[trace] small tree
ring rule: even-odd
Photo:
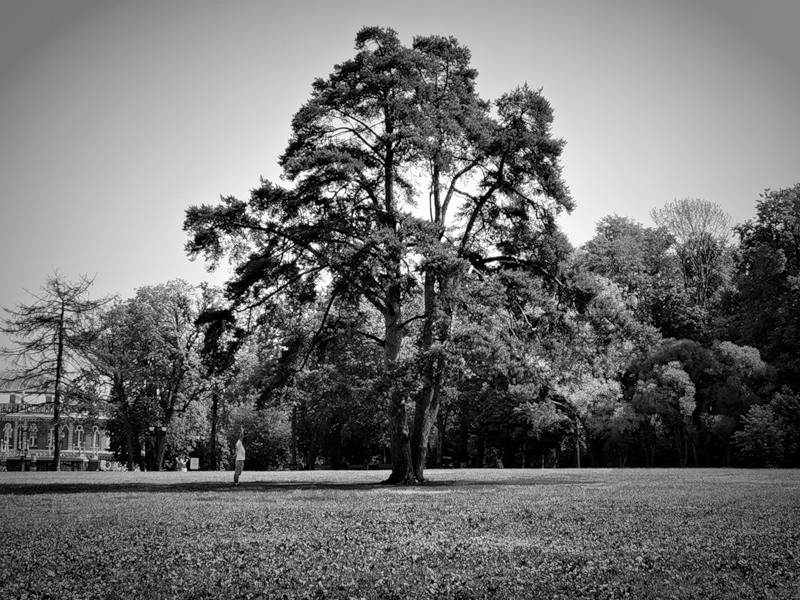
[[[733,443],[737,448],[739,456],[747,466],[756,467],[777,467],[782,465],[784,452],[783,445],[784,434],[772,407],[768,406],[753,405],[743,419],[743,429],[733,434]]]
[[[737,448],[739,458],[749,467],[784,467],[797,468],[800,464],[800,396],[791,392],[787,387],[780,392],[776,393],[768,405],[753,405],[742,420],[743,428],[732,435],[733,443]]]
[[[86,349],[91,339],[92,320],[97,310],[109,301],[105,298],[91,300],[88,296],[93,280],[84,275],[74,282],[69,280],[57,271],[48,277],[38,294],[30,293],[34,301],[29,304],[19,304],[15,310],[4,309],[8,315],[1,326],[0,331],[10,337],[15,347],[2,349],[2,355],[11,360],[15,368],[13,378],[22,383],[33,392],[52,394],[54,454],[52,467],[54,471],[60,469],[60,428],[62,420],[64,399],[72,392],[72,384],[81,371]]]

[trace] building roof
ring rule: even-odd
[[[18,372],[10,371],[0,371],[0,393],[21,393],[25,392],[32,393],[47,393],[46,391],[50,386],[41,377],[25,377]]]

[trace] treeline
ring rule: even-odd
[[[763,193],[754,219],[731,228],[726,214],[717,205],[698,199],[675,200],[652,212],[656,225],[649,227],[615,214],[599,221],[594,238],[576,250],[557,229],[536,239],[538,263],[467,277],[450,299],[452,332],[440,347],[443,399],[428,441],[427,467],[723,466],[800,467],[800,382],[798,308],[800,297],[800,186]],[[64,367],[61,412],[108,416],[116,455],[131,468],[170,468],[186,457],[199,456],[204,469],[226,468],[236,435],[246,433],[250,469],[368,466],[391,462],[391,446],[387,433],[386,395],[394,392],[410,399],[422,389],[424,321],[411,317],[405,325],[410,340],[386,390],[381,315],[364,299],[321,292],[306,311],[291,304],[249,307],[234,318],[224,291],[177,281],[141,288],[133,298],[88,302],[89,281],[72,284],[59,276],[48,281],[35,306],[68,315],[62,326],[70,363]],[[5,321],[5,331],[20,336],[20,315],[30,318],[29,311],[18,311]],[[47,379],[54,362],[28,363],[37,377]]]
[[[559,233],[540,240],[548,248],[541,254],[557,262],[540,266],[558,274],[548,283],[535,269],[506,271],[472,280],[455,302],[453,334],[447,345],[445,395],[431,438],[428,466],[519,467],[564,466],[800,466],[800,403],[797,354],[798,244],[800,238],[800,187],[765,193],[758,202],[756,219],[734,227],[738,239],[732,240],[727,216],[718,206],[695,198],[671,202],[652,214],[658,226],[648,227],[616,214],[602,219],[593,240],[574,250]],[[365,304],[343,301],[330,306],[322,302],[317,311],[328,310],[329,318],[314,347],[294,315],[273,325],[304,359],[289,388],[260,400],[285,410],[274,422],[283,433],[284,460],[310,466],[323,462],[334,467],[387,461],[388,446],[380,397],[379,316]],[[270,348],[261,349],[273,359],[253,371],[255,389],[272,389],[290,349],[284,346],[280,357]],[[411,398],[419,386],[419,354],[410,351],[398,383]],[[291,456],[293,430],[297,458]],[[418,325],[411,337],[423,335]],[[318,321],[307,314],[298,320]]]

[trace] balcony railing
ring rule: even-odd
[[[13,459],[26,458],[31,460],[35,457],[38,460],[49,460],[53,458],[53,451],[45,449],[30,449],[26,452],[21,450],[13,450],[3,451],[0,447],[0,458],[5,459]],[[62,450],[60,454],[61,459],[80,459],[87,458],[88,460],[105,459],[109,459],[113,453],[109,450],[99,450],[90,449],[86,450]]]
[[[20,404],[14,404],[2,403],[0,406],[0,413],[11,413],[40,414],[44,413],[45,414],[53,412],[51,405],[45,404],[40,405]]]

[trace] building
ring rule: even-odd
[[[51,470],[55,446],[53,422],[53,397],[49,394],[29,391],[16,382],[9,383],[0,378],[0,470]],[[61,470],[106,470],[114,456],[109,448],[110,438],[103,425],[105,418],[93,418],[85,414],[72,414],[62,411],[60,431]]]

